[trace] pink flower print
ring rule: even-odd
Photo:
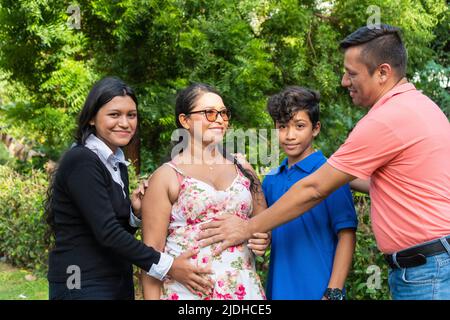
[[[198,258],[198,254],[196,254],[192,256],[191,259],[197,259]],[[200,247],[197,246],[193,246],[191,250],[196,250]]]
[[[218,280],[217,283],[219,287],[223,287],[224,283],[224,281],[222,280]]]
[[[202,222],[200,218],[194,218],[196,219],[188,218],[186,221],[187,224],[190,225],[194,225],[199,223]]]
[[[244,179],[243,184],[247,189],[249,188],[251,183],[250,182],[248,179]]]
[[[245,202],[244,201],[241,205],[241,211],[245,212],[246,211],[249,209],[249,205]]]
[[[246,294],[245,286],[243,284],[239,284],[235,292],[236,295],[239,300],[243,300],[243,299]]]
[[[224,298],[222,299],[228,300],[232,300],[233,298],[230,293],[228,293],[222,296]]]
[[[227,249],[228,251],[233,253],[236,247],[237,246],[231,246]]]
[[[220,293],[216,292],[215,294],[215,298],[225,300],[231,300],[233,299],[230,293],[228,293],[224,295]]]
[[[179,296],[175,293],[174,293],[170,295],[169,300],[178,300],[179,298]]]
[[[204,257],[203,257],[201,261],[203,264],[207,264],[209,260],[210,259],[206,256]]]

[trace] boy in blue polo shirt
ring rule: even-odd
[[[320,299],[339,300],[343,299],[345,281],[352,264],[352,258],[355,246],[355,232],[357,225],[357,220],[351,192],[348,185],[338,189],[322,202],[298,218],[276,228],[272,232],[271,254],[267,286],[267,299],[284,299],[288,300],[299,299],[316,300]],[[271,97],[268,102],[268,110],[279,132],[279,142],[287,157],[280,166],[267,175],[262,185],[268,207],[276,202],[293,184],[317,170],[326,160],[322,152],[313,150],[313,139],[320,133],[319,110],[319,94],[310,89],[293,86],[287,88],[282,92]]]

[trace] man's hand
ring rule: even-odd
[[[215,243],[221,242],[213,252],[216,255],[220,253],[231,246],[240,244],[253,236],[249,230],[248,221],[245,220],[234,215],[223,215],[213,221],[200,225],[201,231],[198,240],[203,240],[199,243],[202,248]]]
[[[143,197],[148,186],[148,180],[146,179],[139,183],[139,185],[132,193],[130,198],[133,211],[136,217],[140,218],[141,214],[141,201]]]
[[[207,275],[213,273],[210,267],[205,268],[199,267],[194,266],[191,262],[192,257],[197,254],[200,250],[197,249],[193,250],[187,251],[174,259],[173,263],[168,273],[170,277],[184,285],[187,288],[194,294],[200,292],[206,295],[210,295],[214,287],[214,281]]]

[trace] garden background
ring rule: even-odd
[[[408,78],[438,104],[449,118],[450,111],[448,34],[450,21],[448,8],[445,0],[347,0],[343,1],[247,0],[238,1],[222,0],[195,1],[187,0],[102,0],[80,1],[44,0],[0,0],[0,130],[2,141],[0,154],[0,299],[46,299],[46,262],[50,243],[45,236],[47,227],[43,219],[43,206],[50,172],[62,152],[71,145],[77,115],[92,84],[103,76],[114,75],[123,79],[136,90],[139,101],[140,123],[140,141],[126,149],[127,154],[134,162],[137,174],[131,171],[135,183],[137,176],[151,173],[169,151],[171,133],[175,126],[173,116],[176,91],[192,82],[206,82],[218,88],[233,113],[232,128],[272,128],[271,120],[265,111],[267,97],[288,85],[300,85],[318,89],[321,94],[321,113],[322,131],[315,144],[328,157],[335,151],[365,112],[353,106],[347,92],[340,85],[343,68],[343,54],[338,50],[339,41],[359,27],[379,20],[402,28],[409,56]],[[360,222],[357,234],[357,246],[352,270],[347,282],[348,299],[389,299],[386,265],[377,249],[370,227],[368,211],[370,199],[360,194],[354,194]],[[266,275],[268,256],[257,261],[262,277]],[[382,271],[379,283],[375,279],[378,271]]]

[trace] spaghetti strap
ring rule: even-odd
[[[185,174],[179,169],[176,166],[173,162],[166,162],[165,165],[167,165],[176,171],[177,175],[177,178],[180,186],[185,176]]]

